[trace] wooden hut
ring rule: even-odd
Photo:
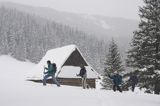
[[[37,82],[42,80],[43,78],[44,65],[45,66],[47,67],[47,60],[49,60],[53,63],[56,63],[57,67],[57,69],[56,76],[61,84],[62,85],[80,86],[81,86],[81,78],[76,76],[77,72],[78,74],[80,70],[80,66],[85,66],[87,71],[87,83],[90,87],[95,88],[96,86],[96,82],[95,84],[97,77],[98,79],[98,73],[91,67],[83,56],[79,49],[74,45],[68,45],[70,46],[66,46],[59,48],[53,49],[48,51],[42,59],[33,70],[32,76],[29,78],[32,80],[37,81]],[[52,80],[48,79],[47,83],[51,83],[51,81]]]

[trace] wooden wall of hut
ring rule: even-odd
[[[82,79],[80,78],[58,78],[58,81],[63,85],[77,86],[82,86]],[[96,86],[95,81],[95,79],[88,79],[86,80],[88,87],[93,88],[97,87]]]
[[[57,78],[57,79],[61,85],[65,85],[76,86],[82,86],[82,79],[80,78]],[[87,84],[89,88],[95,88],[96,87],[95,80],[96,79],[87,79]],[[42,83],[42,80],[28,80],[31,81],[39,83]],[[47,79],[47,81],[46,82],[50,84],[53,83],[52,79]]]

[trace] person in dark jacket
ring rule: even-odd
[[[79,67],[81,68],[79,74],[77,74],[77,76],[81,76],[82,80],[82,85],[83,89],[86,89],[87,87],[86,81],[87,77],[87,72],[85,67],[83,66]]]
[[[116,74],[112,76],[108,75],[109,78],[113,80],[113,85],[114,83],[113,87],[113,91],[120,90],[118,91],[122,92],[122,90],[120,86],[122,83],[122,76],[120,75],[116,72],[114,73]]]
[[[48,71],[43,73],[45,74],[43,80],[43,85],[45,86],[46,85],[46,81],[48,77],[52,77],[53,83],[54,83],[58,86],[60,86],[59,82],[57,81],[55,76],[56,70],[56,64],[55,63],[51,64],[50,60],[47,61],[48,68],[46,67],[45,66],[44,70],[48,70]]]
[[[128,81],[132,88],[133,93],[136,85],[137,85],[138,81],[138,80],[137,76],[133,73],[132,72]]]

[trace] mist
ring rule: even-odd
[[[19,3],[24,4],[41,7],[47,7],[56,9],[61,11],[77,13],[86,14],[94,14],[107,16],[114,17],[119,17],[124,18],[137,20],[139,19],[138,14],[138,7],[143,5],[143,0],[0,0],[0,1],[4,1],[7,2],[7,1]]]

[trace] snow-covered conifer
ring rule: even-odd
[[[127,63],[128,66],[140,69],[146,68],[148,70],[139,72],[139,77],[140,87],[146,88],[148,90],[146,91],[153,92],[153,90],[156,94],[160,93],[160,73],[159,75],[160,69],[160,0],[144,0],[145,5],[139,9],[140,17],[141,20],[139,24],[139,29],[137,29],[134,33],[134,35],[131,44],[131,48],[128,52],[128,56]],[[152,65],[152,69],[151,67]]]

